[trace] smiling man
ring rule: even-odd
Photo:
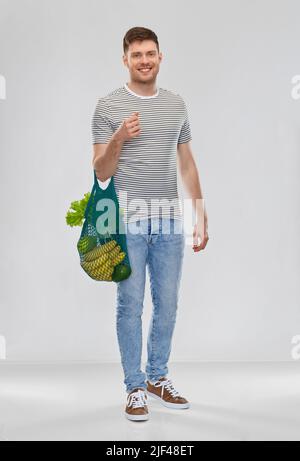
[[[92,120],[92,131],[94,151],[93,164],[98,179],[103,182],[113,176],[120,207],[124,209],[124,221],[127,226],[127,249],[132,271],[130,278],[117,283],[117,312],[116,327],[127,395],[125,415],[130,420],[136,421],[149,419],[147,400],[149,395],[158,400],[166,407],[180,409],[189,408],[190,402],[178,392],[168,374],[168,362],[171,350],[171,343],[175,325],[185,243],[182,209],[177,189],[177,159],[182,180],[194,207],[196,218],[193,234],[194,242],[193,249],[195,253],[205,248],[208,240],[206,212],[197,169],[190,145],[191,132],[186,104],[180,94],[156,85],[156,80],[162,58],[156,33],[144,27],[134,27],[125,34],[123,41],[123,62],[129,72],[129,81],[98,100]],[[149,271],[153,309],[147,344],[148,359],[145,372],[141,371],[142,338],[142,317],[147,265]]]

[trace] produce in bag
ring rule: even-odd
[[[113,235],[107,230],[105,234],[101,234],[96,230],[95,221],[95,205],[97,190],[103,192],[96,181],[96,176],[94,171],[95,182],[91,193],[86,193],[82,200],[72,202],[66,216],[66,221],[69,226],[82,226],[81,234],[77,244],[77,248],[80,258],[80,264],[84,271],[92,278],[99,281],[110,281],[119,282],[129,277],[131,273],[131,269],[128,257],[125,235],[119,234]],[[110,196],[118,205],[116,196],[114,192],[114,185],[110,183],[107,189]],[[112,190],[108,189],[112,186]]]

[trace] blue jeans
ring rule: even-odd
[[[175,325],[178,302],[178,297],[185,243],[185,235],[182,222],[175,218],[142,218],[136,223],[127,223],[127,249],[132,271],[129,278],[117,283],[117,312],[116,327],[122,365],[124,373],[124,382],[127,393],[137,387],[147,388],[146,379],[153,381],[167,375],[168,371],[167,363],[170,355],[172,337]],[[153,310],[147,342],[147,349],[148,359],[144,373],[141,369],[142,341],[142,317],[145,288],[146,270],[148,264]],[[140,225],[138,234],[136,225]]]

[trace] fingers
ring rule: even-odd
[[[133,112],[127,119],[129,122],[138,120],[139,118],[139,112]]]
[[[141,130],[140,124],[139,121],[139,112],[133,112],[133,114],[125,120],[125,125],[127,132],[130,138],[131,137],[136,136],[140,134]]]
[[[206,246],[209,238],[207,234],[206,234],[198,246],[198,239],[197,239],[194,234],[194,240],[193,247],[194,252],[197,252],[203,250]]]
[[[126,124],[127,128],[132,129],[130,128],[134,128],[138,126],[139,126],[139,120],[136,120],[132,121],[127,121]]]
[[[139,124],[135,124],[137,125],[132,125],[130,126],[126,125],[127,130],[129,134],[136,134],[141,131],[140,126]]]
[[[139,112],[134,112],[132,115],[125,120],[129,128],[133,127],[139,124]]]

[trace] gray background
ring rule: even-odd
[[[137,1],[118,2],[71,0],[0,0],[0,73],[6,79],[6,100],[0,100],[1,196],[1,294],[0,333],[6,337],[7,361],[119,361],[115,322],[116,285],[92,281],[80,268],[76,246],[80,229],[66,227],[65,215],[71,201],[79,199],[92,187],[92,153],[90,123],[97,99],[129,80],[128,71],[122,63],[122,40],[126,31],[133,26],[147,26],[157,32],[163,57],[156,84],[181,94],[187,103],[193,139],[192,144],[207,205],[210,239],[205,251],[194,254],[190,246],[186,246],[178,314],[171,357],[174,361],[229,360],[291,360],[291,337],[300,333],[299,294],[299,209],[299,124],[300,100],[292,97],[292,77],[299,73],[300,5],[295,1],[154,1],[143,4]],[[151,313],[151,297],[147,278],[143,323],[144,335],[144,361],[146,357],[146,335]]]

